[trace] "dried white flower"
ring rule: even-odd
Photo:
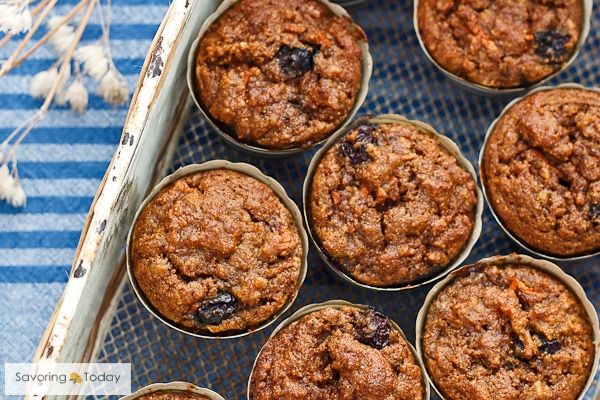
[[[102,78],[96,93],[102,97],[104,101],[114,106],[120,106],[126,103],[129,98],[129,92],[124,77],[115,68],[111,68]]]
[[[54,101],[56,105],[61,106],[66,106],[68,102],[66,91],[66,88],[62,87],[56,93],[54,97]]]
[[[58,77],[59,73],[57,66],[52,66],[47,70],[37,73],[32,79],[30,86],[30,94],[35,98],[46,98],[49,94]],[[70,78],[71,72],[70,65],[66,64],[59,88],[59,93]]]
[[[28,1],[19,0],[15,1],[10,1],[0,4],[0,32],[18,34],[30,30],[32,26],[32,18],[28,6]]]
[[[79,113],[83,113],[87,109],[89,98],[88,92],[83,83],[80,79],[76,79],[67,89],[65,92],[66,101],[69,102],[73,111]]]
[[[8,198],[11,193],[14,179],[13,178],[9,171],[8,164],[4,164],[0,166],[0,200],[4,200],[8,199]]]
[[[5,200],[15,207],[20,207],[26,205],[26,195],[22,187],[18,176],[14,176],[10,172],[7,164],[0,165],[0,200]]]
[[[101,45],[97,44],[87,45],[78,47],[75,52],[74,57],[76,62],[82,65],[83,72],[89,75],[96,80],[100,80],[107,72],[109,68],[109,62],[104,49]]]
[[[36,74],[32,79],[30,86],[30,94],[35,98],[45,98],[49,94],[51,89],[55,82],[58,77],[58,68],[52,67],[47,70],[42,71]]]
[[[54,47],[56,51],[60,56],[64,56],[68,51],[72,43],[75,38],[75,30],[71,25],[65,24],[57,28],[57,30],[49,39],[50,44]],[[49,19],[47,24],[52,30],[59,25],[62,21],[63,17],[56,16]]]
[[[15,179],[14,182],[13,188],[12,197],[9,199],[13,207],[22,207],[26,205],[26,202],[27,198],[24,189],[23,189],[19,179]]]

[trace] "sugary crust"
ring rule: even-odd
[[[575,50],[580,34],[583,16],[583,0],[563,0],[555,1],[533,0],[419,0],[417,12],[418,27],[423,43],[430,54],[444,69],[470,82],[494,88],[526,87],[543,79],[561,68],[569,59]]]
[[[549,275],[525,265],[510,264],[505,266],[476,266],[456,278],[438,294],[429,307],[421,340],[424,350],[424,361],[432,379],[446,399],[476,400],[491,399],[538,399],[573,400],[580,394],[589,376],[594,358],[594,345],[592,341],[592,327],[583,307],[572,293],[560,282]]]
[[[590,254],[600,250],[600,94],[584,89],[552,89],[534,94],[513,106],[499,121],[490,136],[483,154],[482,181],[491,207],[507,229],[520,240],[532,248],[543,253],[562,257]]]
[[[224,13],[208,30],[200,41],[196,67],[199,94],[206,110],[224,130],[244,143],[269,149],[304,148],[322,140],[336,129],[348,115],[355,103],[362,78],[362,52],[357,41],[367,42],[364,32],[349,19],[336,16],[321,2],[313,0],[241,0]],[[281,55],[282,49],[289,51],[286,56]],[[290,55],[294,49],[299,51]]]
[[[256,179],[234,171],[218,169],[185,176],[162,190],[142,211],[135,225],[131,242],[131,258],[137,283],[150,302],[165,318],[186,329],[216,334],[245,331],[255,328],[273,316],[297,290],[303,251],[297,227],[289,211],[271,189]],[[233,295],[235,312],[220,322],[200,327],[193,315],[208,300],[214,299],[223,293]]]

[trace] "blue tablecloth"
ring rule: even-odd
[[[37,124],[20,146],[17,153],[19,175],[28,198],[26,207],[16,208],[4,202],[0,202],[0,330],[0,364],[3,370],[5,362],[30,362],[65,286],[82,229],[90,206],[119,141],[129,104],[114,109],[94,93],[98,83],[86,78],[86,86],[90,91],[89,109],[80,116],[66,107],[52,106],[44,120]],[[169,6],[168,0],[113,0],[110,33],[112,54],[115,64],[125,77],[131,95],[135,89],[141,69],[153,38]],[[47,69],[57,58],[51,47],[45,46],[37,51],[20,67],[0,79],[0,143],[25,119],[33,115],[42,104],[42,100],[33,99],[29,94],[30,81],[35,73]],[[101,31],[98,14],[94,12],[82,40],[82,44],[91,44],[100,37]],[[50,15],[65,15],[79,1],[73,0],[61,0]],[[14,40],[0,49],[0,59],[5,60],[16,47],[19,41]],[[4,396],[4,379],[0,379],[0,398]],[[38,32],[33,39],[42,37]]]

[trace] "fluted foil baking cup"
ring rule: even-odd
[[[170,393],[182,393],[199,395],[210,400],[226,400],[221,395],[209,389],[200,387],[190,383],[175,381],[177,382],[161,383],[156,383],[148,385],[140,389],[129,395],[123,397],[119,400],[136,400],[143,396],[151,394]]]
[[[269,149],[247,144],[240,141],[223,131],[204,108],[197,92],[197,80],[195,72],[195,67],[199,43],[202,37],[207,30],[225,11],[233,6],[238,0],[224,0],[218,7],[215,12],[208,17],[202,25],[199,31],[198,36],[192,44],[188,54],[186,75],[188,88],[195,105],[212,127],[228,144],[237,149],[250,154],[266,157],[279,157],[302,152],[308,149],[319,145],[327,140],[326,138],[306,148],[293,148],[280,150],[274,149]],[[373,60],[369,50],[368,40],[358,42],[362,52],[362,69],[361,84],[353,107],[344,121],[335,129],[330,133],[333,134],[351,122],[364,102],[368,93],[370,80],[373,68]],[[329,8],[335,15],[346,18],[352,21],[350,14],[339,4],[335,4],[328,0],[318,0]],[[356,29],[361,29],[357,24],[353,22]]]
[[[352,307],[364,311],[368,309],[369,305],[354,303],[339,299],[334,299],[319,303],[315,303],[306,305],[296,311],[289,317],[282,321],[273,331],[270,335],[267,341],[272,338],[281,331],[294,322],[300,320],[301,318],[314,312],[329,308],[335,308]],[[420,369],[425,392],[425,396],[423,400],[430,400],[430,387],[428,378],[425,372],[425,367],[415,348],[407,339],[403,331],[396,322],[386,316],[392,328],[399,333],[406,343]],[[262,351],[262,347],[255,359],[248,381],[247,390],[247,398],[250,399],[250,383],[258,360]]]
[[[436,283],[428,293],[417,315],[415,327],[416,331],[416,350],[425,365],[425,371],[435,391],[442,400],[458,400],[444,397],[429,373],[423,347],[422,340],[427,313],[432,303],[443,289],[452,283],[456,277],[461,275],[461,272],[477,266],[498,265],[516,264],[529,266],[547,274],[561,282],[576,298],[584,308],[592,327],[593,342],[595,353],[591,371],[583,389],[574,400],[582,400],[593,381],[598,368],[600,357],[599,349],[600,343],[600,333],[598,315],[595,308],[588,298],[584,290],[577,280],[563,271],[559,266],[547,260],[533,258],[527,255],[519,254],[511,254],[494,256],[482,259],[472,265],[464,265],[452,272],[440,282]]]
[[[185,334],[197,337],[212,339],[221,339],[241,337],[261,330],[270,325],[289,309],[295,300],[306,276],[308,264],[309,239],[303,225],[302,215],[297,205],[287,194],[283,186],[274,179],[264,174],[256,167],[250,164],[240,162],[236,163],[224,160],[212,160],[199,164],[193,164],[182,167],[166,177],[155,186],[139,207],[135,215],[128,234],[126,250],[127,270],[129,280],[136,295],[145,308],[160,321],[172,328]],[[133,272],[130,250],[134,227],[141,212],[147,205],[161,190],[175,181],[185,176],[199,172],[217,169],[225,169],[237,172],[255,178],[271,189],[279,198],[289,211],[297,227],[303,251],[300,271],[294,292],[278,312],[259,326],[252,330],[222,335],[214,335],[190,331],[163,317],[149,301],[139,286]]]
[[[421,121],[408,119],[403,116],[395,114],[384,114],[380,116],[363,115],[356,118],[354,122],[330,137],[323,146],[313,157],[309,165],[303,186],[303,202],[305,223],[312,242],[323,262],[334,275],[347,283],[366,289],[378,291],[396,291],[414,288],[430,283],[440,278],[459,266],[469,255],[480,236],[482,229],[482,218],[484,203],[484,199],[478,184],[477,175],[473,166],[463,154],[457,144],[448,137],[439,133],[430,125]],[[394,123],[407,124],[415,126],[425,133],[433,136],[449,153],[455,157],[459,165],[470,174],[475,183],[477,200],[474,216],[474,224],[470,235],[461,253],[452,263],[435,274],[427,277],[417,282],[409,282],[398,286],[382,287],[368,285],[358,281],[341,270],[334,264],[321,244],[318,235],[312,228],[311,213],[309,201],[313,178],[319,164],[329,149],[350,132],[359,126],[365,124],[385,124]]]

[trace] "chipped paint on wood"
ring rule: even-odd
[[[83,260],[81,260],[78,266],[75,270],[73,274],[74,278],[79,278],[83,277],[87,273],[87,269],[83,267]]]
[[[162,55],[163,51],[162,44],[163,39],[161,36],[151,52],[151,59],[147,73],[147,78],[154,78],[161,75],[164,67],[164,63],[162,59]]]

